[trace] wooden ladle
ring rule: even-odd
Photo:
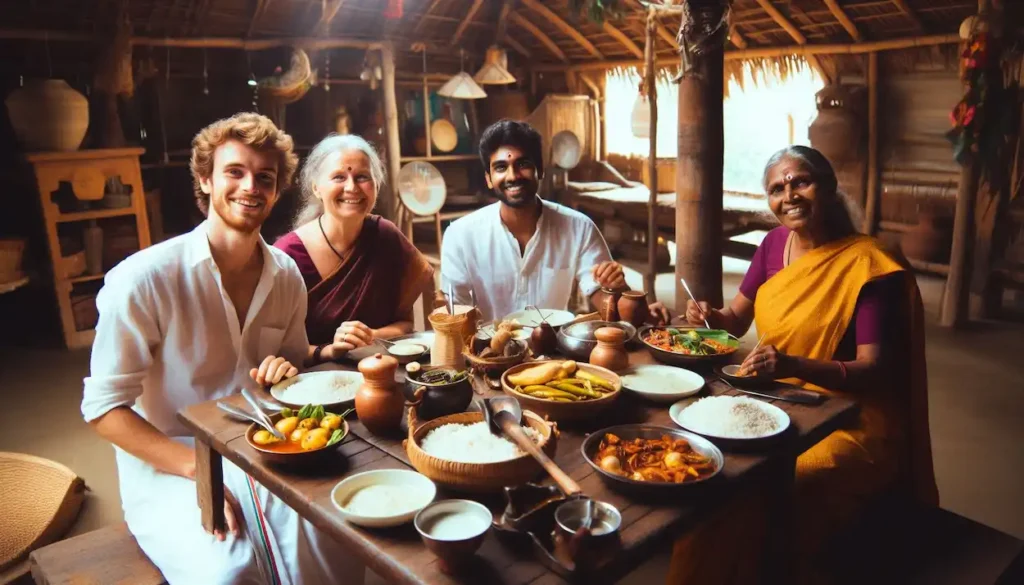
[[[526,434],[521,425],[522,411],[518,401],[511,397],[503,396],[484,400],[484,406],[490,413],[490,417],[484,416],[489,419],[491,432],[497,435],[504,435],[516,443],[519,447],[536,459],[556,483],[566,496],[574,496],[582,493],[582,488],[533,442]]]

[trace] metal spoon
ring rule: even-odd
[[[256,413],[256,417],[260,420],[261,425],[265,427],[272,435],[279,439],[284,440],[285,436],[273,426],[270,420],[259,406],[259,404],[250,392],[246,388],[241,388],[241,394],[245,400],[246,400]]]
[[[683,286],[689,297],[698,307],[704,320],[704,323],[707,329],[711,329],[709,324],[706,318],[706,315],[702,309],[700,309],[698,302],[691,291],[686,282],[684,278],[680,277],[680,281]]]
[[[217,407],[237,420],[254,423],[272,432],[279,432],[271,427],[267,427],[260,419],[247,412],[230,405],[218,401]]]
[[[736,391],[757,397],[801,404],[818,404],[822,399],[821,395],[807,391],[792,390],[789,395],[779,395],[757,392],[737,387],[723,377],[718,376],[718,379]]]

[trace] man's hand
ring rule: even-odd
[[[653,303],[649,304],[650,319],[654,324],[659,326],[668,325],[671,317],[670,313],[664,303],[658,301]]]
[[[230,490],[224,485],[224,514],[226,531],[215,530],[212,534],[217,538],[217,540],[223,542],[229,533],[237,538],[241,536],[241,529],[244,524],[244,518],[240,504]]]
[[[614,261],[606,261],[599,264],[592,269],[593,276],[600,287],[611,290],[623,290],[628,288],[625,278],[622,265]]]
[[[281,380],[292,377],[298,374],[298,369],[282,357],[268,356],[263,361],[259,368],[251,368],[250,375],[259,385],[264,386],[278,384]]]

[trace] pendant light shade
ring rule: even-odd
[[[645,95],[638,95],[634,104],[631,115],[631,130],[633,135],[637,138],[650,138],[650,103]]]
[[[499,85],[515,83],[516,79],[507,69],[507,56],[506,51],[495,45],[493,45],[487,49],[484,64],[474,77],[475,80],[481,84],[488,85],[488,84]]]
[[[458,99],[481,99],[487,96],[486,92],[479,86],[469,74],[464,71],[460,72],[447,81],[437,92],[440,96]]]

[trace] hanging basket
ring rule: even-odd
[[[634,104],[631,115],[631,126],[632,134],[638,138],[650,138],[650,103],[646,96],[638,95]]]

